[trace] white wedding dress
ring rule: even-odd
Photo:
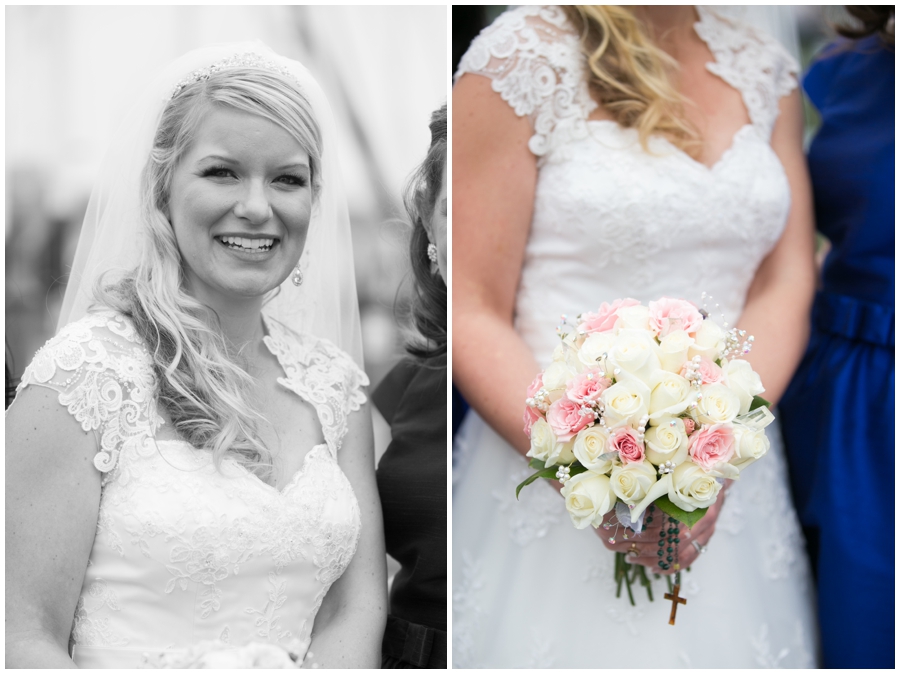
[[[350,357],[326,340],[296,334],[267,318],[265,344],[278,359],[285,374],[278,382],[316,408],[326,442],[309,450],[301,470],[279,491],[228,457],[217,471],[209,455],[182,441],[154,440],[163,421],[157,408],[156,383],[150,356],[127,318],[110,311],[93,313],[66,327],[42,348],[24,374],[20,388],[37,384],[59,391],[59,400],[87,431],[95,431],[101,447],[93,462],[103,475],[97,531],[70,634],[74,661],[81,668],[133,668],[201,641],[218,639],[238,646],[250,642],[279,643],[305,654],[316,614],[330,585],[341,576],[355,553],[360,531],[360,510],[352,488],[337,463],[337,455],[347,428],[347,416],[365,402],[367,378]]]
[[[595,310],[602,302],[631,296],[645,303],[663,296],[682,297],[700,304],[702,291],[711,294],[729,324],[739,318],[754,271],[782,234],[791,199],[785,171],[768,143],[781,97],[795,88],[796,63],[775,41],[701,8],[696,30],[716,58],[707,68],[740,91],[752,122],[736,133],[732,145],[711,169],[659,138],[651,139],[649,154],[640,148],[635,130],[625,130],[613,122],[587,120],[596,105],[589,97],[578,38],[559,9],[527,6],[506,12],[473,42],[458,71],[490,77],[495,91],[534,126],[529,148],[538,158],[539,171],[531,227],[516,301],[515,326],[543,368],[549,364],[560,314]],[[813,667],[817,650],[811,584],[800,529],[791,506],[777,424],[768,428],[772,449],[730,488],[708,551],[682,577],[687,604],[678,610],[676,627],[667,625],[671,603],[662,599],[666,582],[654,580],[654,602],[637,586],[633,608],[624,592],[617,600],[613,578],[614,557],[593,530],[575,530],[560,498],[547,481],[539,481],[515,497],[515,487],[531,471],[523,458],[473,413],[460,431],[455,452],[453,507],[453,665],[462,667]]]

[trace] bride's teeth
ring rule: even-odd
[[[228,246],[240,248],[247,250],[262,250],[266,251],[272,248],[275,240],[273,238],[261,239],[250,239],[242,237],[222,236],[221,241]]]

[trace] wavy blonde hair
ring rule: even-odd
[[[168,216],[171,182],[177,164],[189,149],[209,110],[224,106],[258,115],[287,130],[309,155],[311,188],[315,202],[321,187],[321,134],[311,106],[296,82],[281,74],[242,67],[219,72],[185,87],[168,104],[162,114],[150,154],[141,177],[141,213],[145,235],[138,267],[117,283],[109,283],[104,275],[97,281],[95,299],[129,317],[150,352],[158,384],[158,398],[180,436],[194,447],[211,451],[217,467],[228,451],[260,477],[267,477],[273,468],[272,453],[259,438],[258,425],[265,421],[251,394],[253,379],[241,366],[242,356],[227,345],[214,315],[210,326],[210,309],[189,295],[184,288],[184,263]]]
[[[645,26],[630,9],[620,6],[604,5],[600,6],[563,6],[567,17],[580,32],[582,49],[587,57],[590,72],[589,87],[592,96],[623,128],[636,128],[642,148],[647,152],[650,135],[659,134],[696,159],[701,151],[700,133],[683,113],[688,100],[678,92],[671,80],[671,72],[679,67],[674,59],[654,44]]]

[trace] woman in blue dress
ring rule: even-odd
[[[796,506],[805,530],[818,584],[818,606],[824,667],[887,668],[894,667],[894,283],[895,207],[894,128],[894,5],[878,7],[847,7],[864,25],[825,50],[804,79],[804,88],[823,122],[808,152],[818,229],[832,242],[813,309],[811,338],[807,353],[779,407]]]

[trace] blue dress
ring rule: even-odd
[[[823,119],[808,154],[818,228],[833,243],[824,265],[822,284],[813,306],[811,339],[804,358],[779,407],[795,503],[806,532],[818,585],[818,605],[824,666],[834,668],[892,668],[894,664],[894,437],[894,286],[895,278],[894,55],[874,36],[854,43],[839,42],[814,64],[804,80],[804,88]]]

